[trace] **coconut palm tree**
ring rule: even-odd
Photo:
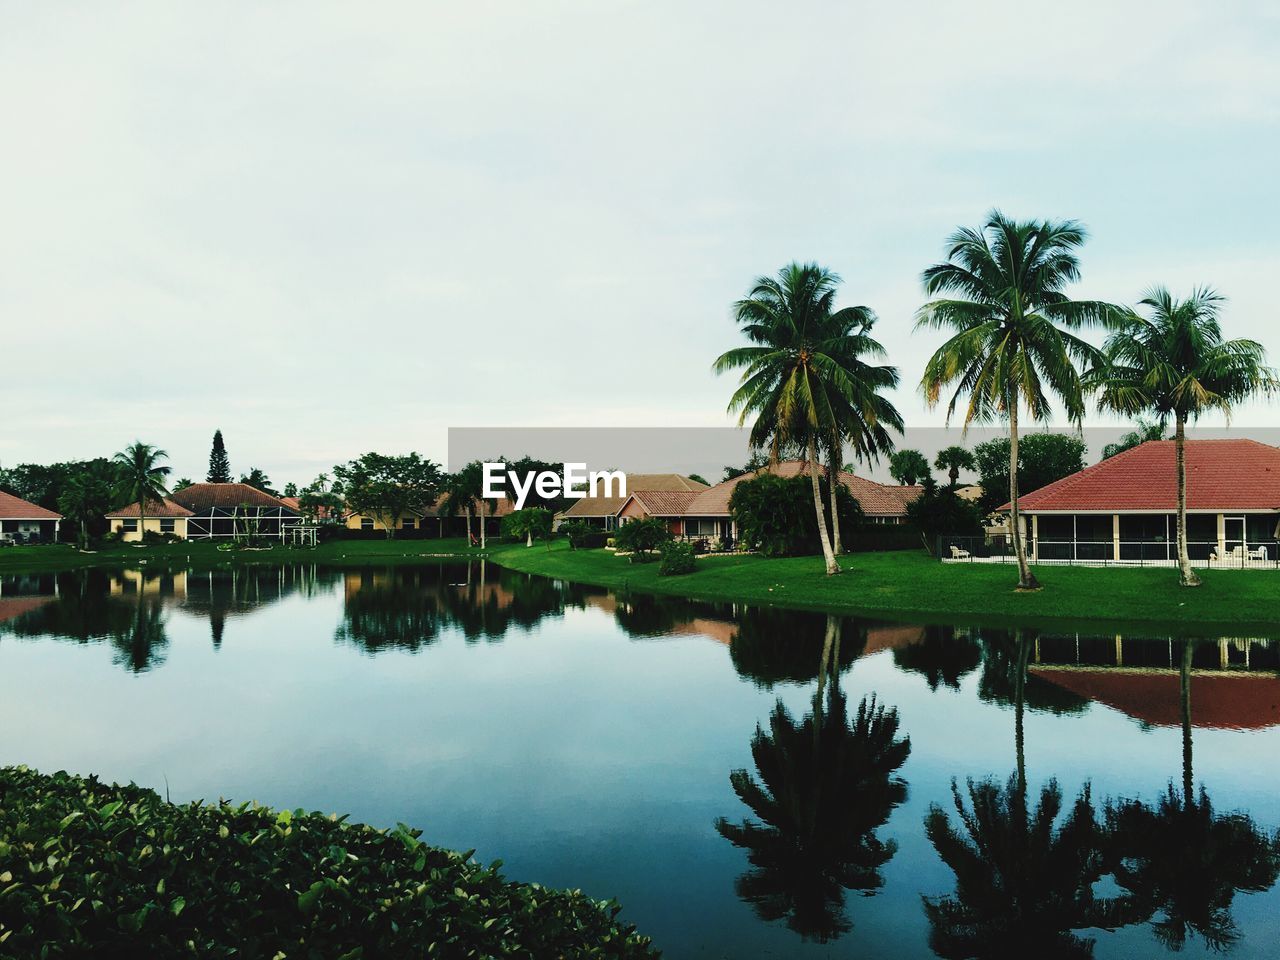
[[[139,539],[145,534],[146,501],[161,501],[167,494],[164,481],[171,471],[170,467],[160,462],[168,458],[166,451],[136,440],[113,458],[119,472],[117,493],[124,502],[137,502],[139,506]]]
[[[726,351],[713,364],[717,373],[741,369],[740,385],[731,398],[729,411],[739,413],[739,425],[754,417],[749,439],[752,449],[768,449],[774,463],[784,447],[797,446],[805,451],[827,574],[839,573],[833,537],[829,533],[820,489],[821,453],[826,453],[829,475],[836,476],[846,441],[861,456],[874,456],[892,446],[889,430],[901,430],[901,417],[880,392],[897,384],[897,368],[865,362],[884,356],[883,347],[870,335],[876,316],[866,307],[833,308],[839,276],[815,264],[790,264],[775,277],[759,277],[747,298],[734,305],[735,319],[750,345]],[[832,483],[832,524],[838,527],[835,511],[835,487]]]
[[[443,483],[442,488],[444,494],[440,509],[441,514],[447,516],[456,516],[460,513],[465,515],[468,542],[472,541],[472,520],[474,507],[483,502],[481,498],[483,481],[481,466],[478,461],[472,461],[457,472],[447,475]],[[480,517],[480,530],[479,541],[483,549],[486,543],[486,535],[483,512]]]
[[[1259,342],[1245,339],[1223,340],[1218,314],[1224,298],[1209,287],[1196,288],[1187,299],[1177,300],[1163,286],[1150,289],[1138,305],[1148,310],[1149,318],[1131,310],[1123,319],[1122,325],[1108,337],[1105,346],[1106,361],[1090,379],[1100,388],[1100,407],[1129,415],[1144,413],[1156,415],[1162,423],[1173,417],[1177,479],[1177,545],[1181,584],[1198,586],[1201,578],[1191,569],[1187,546],[1186,511],[1185,426],[1207,412],[1220,412],[1229,417],[1234,404],[1258,393],[1272,394],[1280,387],[1276,371],[1265,364],[1265,350]]]
[[[953,489],[958,486],[960,470],[976,470],[976,460],[973,453],[963,446],[953,445],[943,449],[936,455],[934,463],[935,469],[947,471],[949,486]]]
[[[1098,350],[1075,334],[1081,328],[1110,321],[1119,309],[1103,302],[1070,300],[1063,290],[1081,275],[1076,252],[1087,238],[1083,227],[1075,221],[1016,221],[994,210],[980,229],[960,228],[949,238],[948,261],[927,268],[921,276],[926,296],[935,297],[917,310],[916,328],[945,330],[951,334],[928,361],[920,384],[929,405],[937,405],[945,388],[956,387],[947,406],[948,422],[965,396],[964,425],[1002,420],[1009,422],[1011,527],[1022,590],[1039,586],[1028,565],[1019,517],[1018,450],[1020,411],[1024,407],[1032,420],[1046,421],[1052,413],[1050,394],[1058,394],[1070,422],[1081,423],[1085,409],[1079,364],[1092,369],[1101,358]]]

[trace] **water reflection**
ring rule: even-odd
[[[874,695],[863,698],[851,723],[844,694],[839,687],[842,626],[835,617],[827,617],[812,710],[797,722],[779,699],[770,717],[768,733],[758,726],[751,747],[758,780],[743,768],[732,772],[729,779],[737,796],[759,819],[733,823],[722,817],[715,823],[719,833],[736,846],[746,850],[751,868],[736,880],[735,891],[765,921],[782,920],[805,939],[828,942],[852,928],[845,911],[845,890],[873,893],[884,884],[881,869],[896,852],[896,843],[876,834],[906,797],[907,784],[895,774],[910,754],[910,738],[898,738],[898,711],[878,704]]]

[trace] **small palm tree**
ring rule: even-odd
[[[171,471],[170,467],[160,462],[168,458],[166,451],[137,440],[113,457],[119,473],[117,492],[123,502],[137,502],[139,506],[139,538],[145,533],[146,501],[161,501],[167,494],[164,481]]]
[[[936,457],[934,463],[935,468],[947,472],[950,487],[953,489],[958,486],[960,470],[976,470],[976,460],[972,452],[963,446],[953,445],[940,450]]]
[[[1259,342],[1245,339],[1223,340],[1218,314],[1224,298],[1209,287],[1198,288],[1185,300],[1177,300],[1163,287],[1153,287],[1139,303],[1149,311],[1149,318],[1131,311],[1105,343],[1106,361],[1090,380],[1100,388],[1100,407],[1126,414],[1154,414],[1164,423],[1170,416],[1174,419],[1177,480],[1177,545],[1181,584],[1198,586],[1201,578],[1191,569],[1187,547],[1186,510],[1185,426],[1207,412],[1220,412],[1229,417],[1234,404],[1258,393],[1272,394],[1280,387],[1276,371],[1265,364],[1265,350]]]
[[[753,450],[768,449],[775,463],[781,450],[794,445],[805,451],[827,574],[839,573],[833,537],[829,533],[820,490],[820,451],[827,455],[830,476],[843,461],[843,444],[849,441],[860,456],[875,456],[893,446],[888,430],[901,430],[901,417],[880,392],[898,384],[897,368],[866,363],[864,357],[881,358],[885,350],[869,333],[876,320],[873,312],[862,306],[833,309],[839,276],[815,264],[790,264],[775,277],[759,277],[747,298],[734,305],[735,320],[751,345],[728,350],[713,365],[717,373],[742,369],[740,384],[730,400],[729,411],[739,413],[739,426],[754,415],[749,441]],[[832,525],[838,527],[832,484]]]
[[[77,534],[77,543],[82,550],[87,548],[91,526],[100,521],[110,508],[113,494],[109,473],[105,476],[103,470],[95,468],[83,471],[71,477],[58,498],[58,506],[61,513],[76,524]]]
[[[1081,275],[1076,254],[1087,234],[1076,221],[1015,221],[994,210],[980,229],[959,228],[949,239],[948,261],[927,268],[921,276],[926,294],[934,298],[917,310],[917,329],[943,329],[952,334],[929,360],[920,384],[929,405],[937,405],[944,389],[954,384],[956,389],[947,406],[948,421],[967,395],[963,424],[1007,419],[1010,433],[1010,519],[1022,590],[1039,586],[1029,568],[1019,520],[1018,437],[1020,408],[1024,406],[1032,419],[1044,421],[1051,415],[1050,393],[1060,396],[1070,422],[1081,423],[1085,410],[1079,364],[1092,368],[1101,358],[1098,350],[1075,334],[1083,327],[1110,321],[1119,309],[1103,302],[1069,300],[1063,289]]]

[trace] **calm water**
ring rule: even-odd
[[[233,572],[125,571],[0,578],[0,761],[146,783],[179,799],[253,798],[276,806],[343,811],[376,825],[417,824],[432,842],[504,861],[509,876],[616,898],[669,957],[1038,956],[1131,958],[1203,953],[1211,942],[1239,957],[1275,957],[1280,928],[1275,831],[1280,824],[1280,643],[1258,638],[1125,637],[902,624],[612,594],[474,565],[346,569],[294,566]],[[1054,829],[1027,827],[1052,807],[1051,779],[1063,798]],[[968,812],[968,827],[956,814],[953,779]],[[1188,662],[1190,704],[1181,699],[1184,659]],[[1115,831],[1101,830],[1110,803]]]

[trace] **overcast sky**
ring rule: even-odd
[[[108,455],[137,437],[168,449],[177,475],[203,478],[212,430],[223,429],[234,471],[261,465],[279,485],[371,449],[444,457],[448,426],[723,425],[732,382],[709,371],[715,355],[738,342],[728,307],[756,277],[793,260],[816,259],[844,276],[842,303],[870,305],[905,384],[897,399],[910,424],[937,424],[915,388],[936,336],[911,334],[920,269],[941,257],[945,235],[997,205],[1012,215],[1082,219],[1090,230],[1078,295],[1132,302],[1148,284],[1216,284],[1228,296],[1227,333],[1261,339],[1280,361],[1273,279],[1280,274],[1280,194],[1275,185],[1280,105],[1280,20],[1265,3],[1127,2],[921,4],[704,2],[312,3],[7,5],[0,16],[0,464]],[[1277,410],[1259,407],[1237,416],[1237,425],[1274,423]]]

